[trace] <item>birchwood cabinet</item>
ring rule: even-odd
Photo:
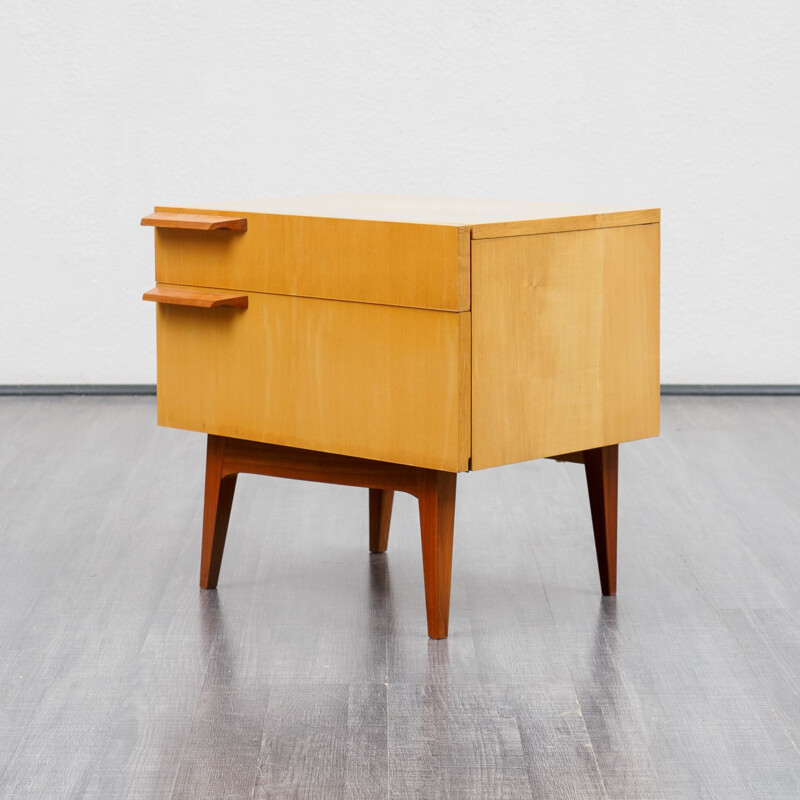
[[[371,487],[371,548],[385,549],[393,489],[410,491],[420,498],[430,635],[446,636],[452,521],[456,473],[547,456],[585,462],[604,591],[613,593],[616,549],[616,444],[659,434],[659,210],[381,196],[331,197],[258,201],[221,207],[159,207],[142,222],[156,228],[155,257],[156,287],[144,296],[157,302],[158,424],[209,433],[202,584],[216,585],[236,472],[286,473],[290,461],[307,478]]]

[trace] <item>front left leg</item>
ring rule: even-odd
[[[223,474],[226,441],[225,437],[209,435],[207,449],[202,547],[200,585],[203,589],[214,589],[217,585],[235,489],[237,474]]]

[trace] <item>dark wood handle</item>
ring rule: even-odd
[[[212,290],[205,290],[185,288],[159,287],[157,286],[143,294],[143,300],[166,304],[188,306],[200,308],[206,308],[229,307],[245,309],[248,307],[248,296],[245,294]]]
[[[219,230],[227,230],[243,232],[247,230],[247,217],[229,217],[225,216],[163,212],[156,212],[144,217],[141,221],[141,225],[162,228],[171,228],[208,231]]]

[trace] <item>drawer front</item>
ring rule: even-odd
[[[156,278],[158,282],[432,309],[469,310],[470,229],[451,225],[432,225],[236,212],[246,218],[246,231],[212,230],[189,230],[159,227],[156,231]],[[193,213],[229,215],[234,213],[158,207],[159,212]]]
[[[470,313],[456,313],[307,298],[249,293],[246,308],[199,308],[159,303],[157,314],[158,348],[158,424],[215,434],[450,471],[466,470],[469,456]]]

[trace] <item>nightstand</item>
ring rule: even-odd
[[[158,424],[208,433],[201,587],[216,587],[237,475],[243,472],[369,487],[371,552],[386,551],[394,490],[409,492],[419,498],[428,631],[433,639],[447,636],[456,473],[549,457],[585,464],[603,594],[616,592],[617,445],[659,434],[659,209],[384,196],[330,196],[266,200],[219,206],[159,207],[141,223],[156,227],[156,287],[143,296],[157,303]]]

